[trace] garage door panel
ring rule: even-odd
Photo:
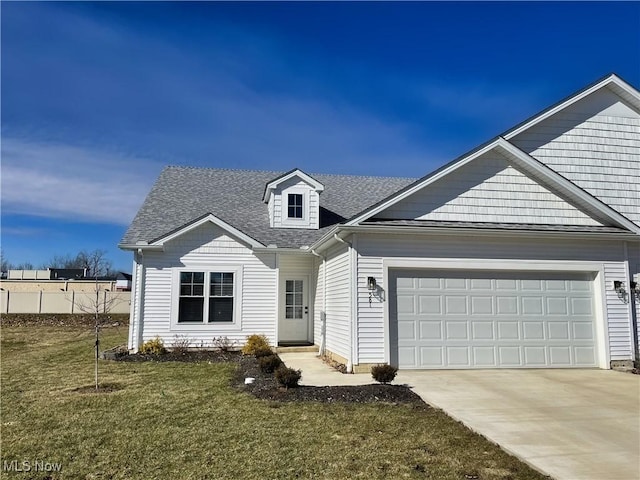
[[[398,356],[399,364],[410,368],[417,367],[421,366],[417,363],[417,357],[416,353],[417,347],[404,347],[400,346],[398,349]]]
[[[569,311],[567,304],[568,299],[565,297],[551,297],[546,299],[547,301],[547,315],[568,315]]]
[[[471,310],[471,314],[476,316],[489,315],[493,315],[494,311],[493,304],[493,297],[489,296],[470,296]]]
[[[593,277],[587,274],[548,272],[454,272],[399,272],[392,272],[392,290],[395,284],[396,310],[391,313],[392,329],[391,337],[397,344],[397,361],[401,368],[491,368],[596,366],[596,356],[594,325]]]
[[[543,322],[523,321],[523,340],[542,340],[545,338],[544,333],[544,327]]]
[[[457,296],[447,295],[444,297],[445,301],[445,314],[450,315],[462,314],[466,315],[468,311],[466,301],[467,303],[467,296]]]
[[[470,280],[470,289],[473,290],[492,290],[493,286],[492,280],[490,279],[479,279],[475,278]]]
[[[476,322],[475,320],[472,324],[472,335],[474,340],[494,340],[494,322]]]
[[[438,314],[442,313],[442,306],[441,297],[436,295],[418,295],[419,314]]]
[[[495,352],[495,348],[491,346],[491,347],[472,347],[473,355],[474,365],[481,367],[492,367],[496,366]]]
[[[497,348],[499,356],[498,356],[501,366],[508,367],[516,367],[522,365],[521,352],[521,348],[517,346],[500,346]]]
[[[547,322],[548,336],[548,340],[568,340],[571,338],[570,335],[569,323],[565,321],[558,322]]]
[[[412,321],[406,321],[402,320],[398,322],[398,340],[407,340],[414,341],[418,339],[416,335],[416,322]]]
[[[531,296],[529,297],[521,297],[521,311],[523,315],[544,315],[544,299],[539,296]]]
[[[593,330],[591,322],[573,322],[572,326],[573,328],[573,338],[577,340],[593,340]]]
[[[572,362],[571,361],[571,348],[567,346],[561,347],[549,347],[549,353],[550,363],[555,366],[570,366]]]
[[[446,335],[446,339],[451,340],[469,340],[468,329],[468,323],[465,321],[450,321],[445,323]]]
[[[571,312],[572,316],[584,315],[589,317],[593,316],[592,302],[591,298],[572,298],[570,303],[571,307]]]
[[[543,367],[547,365],[546,350],[544,346],[524,346],[524,363],[532,367]]]
[[[568,291],[567,284],[569,282],[567,282],[563,280],[548,280],[546,281],[545,282],[545,290],[548,291],[554,291],[558,292],[559,291],[564,292]]]
[[[498,327],[498,338],[502,340],[516,340],[520,339],[520,324],[516,321],[507,322],[505,321],[501,321],[497,323]]]
[[[423,340],[443,340],[442,329],[442,323],[439,321],[420,321],[420,338]]]
[[[455,346],[446,348],[447,360],[448,365],[460,367],[470,367],[469,354],[469,347],[463,346]]]
[[[443,347],[422,347],[420,350],[421,365],[431,367],[444,367],[443,356]]]
[[[574,347],[574,356],[576,365],[590,366],[594,364],[596,356],[594,347],[586,346],[582,347]]]
[[[516,315],[519,313],[518,308],[518,297],[512,296],[497,296],[496,299],[496,313],[499,315]]]
[[[398,295],[397,300],[397,306],[399,314],[415,314],[414,295]]]
[[[419,278],[416,286],[421,289],[433,289],[440,290],[441,286],[441,280],[438,278]]]

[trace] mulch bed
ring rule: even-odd
[[[359,386],[302,386],[286,389],[279,386],[273,374],[268,374],[261,371],[255,357],[242,355],[238,352],[199,351],[169,352],[162,355],[149,355],[135,354],[120,356],[115,360],[129,362],[140,362],[149,361],[168,362],[172,361],[189,362],[207,362],[214,363],[225,362],[237,364],[237,369],[231,381],[233,387],[261,399],[280,402],[291,402],[308,401],[324,403],[334,403],[338,402],[353,403],[373,403],[380,402],[396,404],[410,404],[416,407],[423,408],[427,407],[420,397],[404,385],[384,385],[375,383],[371,378],[372,384]],[[245,384],[245,378],[254,378],[253,383]],[[301,381],[304,385],[304,370]]]
[[[42,326],[51,327],[75,327],[80,326],[91,327],[95,327],[95,316],[90,314],[3,314],[0,320],[0,325],[4,327]],[[128,326],[129,314],[101,314],[99,317],[100,328],[106,328],[124,326]]]

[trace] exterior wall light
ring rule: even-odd
[[[626,289],[625,291],[624,283],[621,281],[617,280],[613,282],[614,290],[617,294],[619,298],[626,302],[627,294]]]
[[[377,283],[375,278],[373,277],[368,277],[367,280],[367,285],[369,293],[369,303],[371,307],[373,292],[377,290]]]
[[[637,282],[635,281],[631,281],[630,284],[630,291],[639,301],[640,299],[640,287],[639,287]]]

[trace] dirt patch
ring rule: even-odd
[[[100,383],[98,388],[96,391],[95,385],[88,385],[82,386],[69,391],[73,393],[88,394],[99,394],[110,393],[121,390],[125,387],[120,384],[116,383]]]
[[[262,372],[255,357],[243,355],[239,352],[224,352],[200,350],[184,352],[170,352],[160,355],[151,355],[133,354],[120,357],[116,361],[135,362],[153,361],[160,362],[207,362],[216,363],[220,362],[233,363],[238,366],[231,382],[232,387],[261,399],[282,402],[288,402],[309,401],[327,403],[343,402],[350,403],[371,403],[382,402],[396,404],[411,404],[419,408],[428,408],[421,398],[404,385],[392,385],[372,384],[360,386],[302,386],[295,388],[285,389],[279,386],[273,374],[267,374]],[[245,383],[245,378],[254,378],[253,383]],[[304,371],[302,371],[302,383],[304,383]]]
[[[344,364],[332,359],[332,358],[326,355],[324,355],[320,357],[323,362],[328,365],[332,368],[339,372],[344,374],[347,373],[347,366]]]

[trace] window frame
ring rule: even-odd
[[[310,203],[311,199],[309,189],[308,189],[299,185],[297,185],[283,189],[279,194],[280,196],[279,206],[280,210],[280,228],[310,228]],[[302,217],[289,217],[288,213],[289,195],[302,195]]]
[[[304,193],[294,192],[287,192],[286,213],[287,220],[297,221],[305,219],[305,197]],[[300,216],[293,216],[289,215],[289,209],[293,207],[296,211],[299,207],[300,212]],[[291,201],[292,197],[299,197],[301,203],[298,206],[297,204],[291,205]]]
[[[243,267],[236,265],[216,265],[218,266],[208,268],[196,267],[185,267],[173,269],[172,284],[171,289],[172,293],[171,312],[171,330],[185,332],[194,331],[199,331],[203,329],[232,330],[236,331],[241,330],[242,306],[242,289]],[[204,288],[202,321],[178,322],[181,293],[181,274],[186,272],[199,273],[204,273]],[[233,317],[231,322],[209,322],[210,298],[219,298],[211,296],[211,273],[233,273]]]

